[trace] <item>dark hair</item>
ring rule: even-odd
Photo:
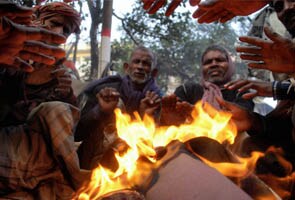
[[[229,54],[227,50],[225,50],[227,49],[219,45],[213,44],[215,45],[208,46],[202,54],[201,59],[201,64],[203,63],[204,57],[208,52],[213,51],[218,51],[224,54],[225,55],[227,60],[229,60]]]

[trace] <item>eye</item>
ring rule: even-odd
[[[282,1],[278,1],[274,2],[273,6],[276,12],[278,12],[278,13],[282,11],[284,7],[284,2]]]
[[[64,26],[63,29],[63,34],[68,35],[70,35],[70,29],[69,28]]]
[[[204,60],[202,64],[205,65],[210,64],[212,61],[212,59],[206,59],[208,60]]]

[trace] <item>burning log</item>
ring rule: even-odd
[[[184,147],[184,145],[178,142],[173,142],[167,146],[167,154],[160,160],[161,164],[158,172],[157,179],[154,184],[147,191],[145,196],[147,200],[154,200],[159,199],[163,200],[178,199],[184,199],[188,200],[199,199],[232,199],[247,200],[253,199],[228,179],[213,169],[207,166],[196,157],[188,152]]]
[[[144,196],[138,192],[134,190],[121,190],[113,192],[112,192],[102,196],[97,200],[145,200]]]
[[[249,158],[238,158],[221,144],[232,144],[236,135],[236,130],[235,125],[229,122],[231,116],[227,113],[212,111],[215,115],[210,115],[202,110],[201,104],[198,104],[192,114],[193,121],[189,124],[184,124],[179,126],[157,127],[152,118],[146,117],[142,120],[138,114],[135,120],[119,111],[121,110],[116,110],[116,124],[118,137],[123,140],[126,145],[119,145],[120,148],[113,148],[110,155],[105,154],[99,166],[94,170],[90,183],[79,191],[79,199],[99,199],[103,197],[112,197],[129,194],[127,192],[117,193],[117,191],[127,190],[136,191],[145,195],[145,198],[150,200],[157,199],[205,199],[259,199],[262,197],[269,199],[278,199],[276,195],[265,184],[252,174],[255,168],[256,161],[262,154],[257,153],[253,156]],[[257,189],[262,192],[252,192]],[[216,152],[211,154],[208,152]]]

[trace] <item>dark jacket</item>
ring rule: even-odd
[[[186,83],[176,88],[175,92],[174,92],[176,96],[178,96],[182,101],[186,101],[194,105],[196,102],[202,99],[204,92],[204,91],[203,87],[199,84],[195,82],[186,82]],[[243,93],[239,93],[235,90],[232,90],[222,89],[221,92],[225,100],[232,102],[249,110],[249,111],[253,111],[254,105],[253,101],[251,100],[246,100],[242,98]]]

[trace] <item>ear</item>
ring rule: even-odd
[[[151,73],[151,75],[154,79],[156,77],[158,73],[158,69],[154,68]]]
[[[126,73],[127,69],[129,68],[129,64],[125,62],[123,65],[124,72]]]

